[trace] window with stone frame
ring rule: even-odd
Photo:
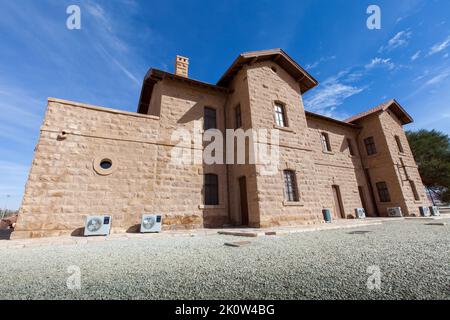
[[[386,182],[377,182],[376,185],[380,201],[381,202],[390,202],[391,200],[388,188]]]
[[[275,122],[277,126],[282,127],[287,127],[287,122],[285,110],[285,106],[282,104],[278,102],[274,104],[274,112]]]
[[[205,131],[209,129],[216,129],[217,127],[217,114],[216,109],[209,107],[205,107],[204,110],[204,129]]]
[[[398,149],[400,153],[404,153],[404,150],[399,136],[397,135],[395,135],[395,138]]]
[[[207,205],[218,205],[219,203],[219,190],[218,179],[218,175],[214,174],[205,174],[204,177],[204,204]]]
[[[331,152],[331,146],[328,133],[322,132],[321,131],[321,136],[322,150],[325,152]]]
[[[284,170],[283,172],[285,187],[285,200],[291,202],[298,202],[299,200],[295,171],[291,170]]]
[[[375,142],[373,137],[369,137],[365,139],[364,138],[364,143],[366,148],[367,154],[368,155],[372,155],[377,153]]]

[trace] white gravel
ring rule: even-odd
[[[425,225],[424,221],[393,221],[384,224],[353,229],[345,229],[256,238],[249,245],[237,248],[224,246],[225,242],[250,239],[228,236],[162,237],[98,242],[82,245],[33,247],[16,250],[0,250],[2,273],[0,279],[0,299],[237,299],[450,299],[450,274],[449,253],[450,237],[448,226]],[[80,266],[81,274],[81,290],[69,290],[65,283],[70,274],[66,270],[72,265]],[[366,269],[370,266],[378,266],[381,271],[381,289],[368,290],[366,283],[369,276]],[[370,233],[352,233],[366,230]]]

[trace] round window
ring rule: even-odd
[[[93,160],[93,168],[96,173],[103,176],[109,175],[115,171],[117,167],[118,163],[116,158],[115,160],[112,155],[105,155],[97,157]]]
[[[103,159],[100,163],[100,167],[105,170],[107,170],[111,168],[112,167],[112,163],[111,160],[107,159]]]

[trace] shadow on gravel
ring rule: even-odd
[[[0,229],[0,240],[10,240],[11,232],[13,232],[9,229]]]
[[[371,231],[351,231],[353,232],[349,232],[347,233],[352,235],[355,234],[365,234],[373,232]]]

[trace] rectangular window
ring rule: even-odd
[[[380,201],[381,202],[389,202],[391,201],[387,185],[385,182],[377,182],[376,185]]]
[[[365,139],[364,138],[364,143],[366,148],[367,154],[368,155],[372,155],[377,153],[377,152],[375,144],[373,137],[369,137]]]
[[[239,105],[237,105],[235,109],[235,128],[237,129],[242,127],[242,121],[241,110],[241,106]]]
[[[321,139],[322,147],[323,151],[327,152],[331,152],[331,147],[328,134],[323,132],[321,134]]]
[[[414,196],[414,199],[417,201],[421,200],[420,199],[420,197],[417,191],[417,189],[414,182],[415,181],[409,180],[410,186]]]
[[[285,186],[285,200],[295,202],[299,201],[295,172],[291,170],[285,170],[283,171]]]
[[[213,129],[217,128],[216,117],[216,110],[212,108],[208,107],[205,107],[204,110],[204,130]]]
[[[354,154],[353,146],[352,144],[352,140],[349,138],[347,138],[347,142],[349,153],[349,154],[353,156]]]
[[[396,135],[395,138],[399,152],[403,153],[404,151],[403,147],[400,140],[400,137]]]
[[[282,127],[287,127],[286,122],[285,109],[283,105],[279,104],[275,104],[274,108],[274,112],[276,125]]]
[[[218,176],[215,174],[205,174],[204,177],[204,204],[207,205],[218,205],[219,203],[218,180]]]

